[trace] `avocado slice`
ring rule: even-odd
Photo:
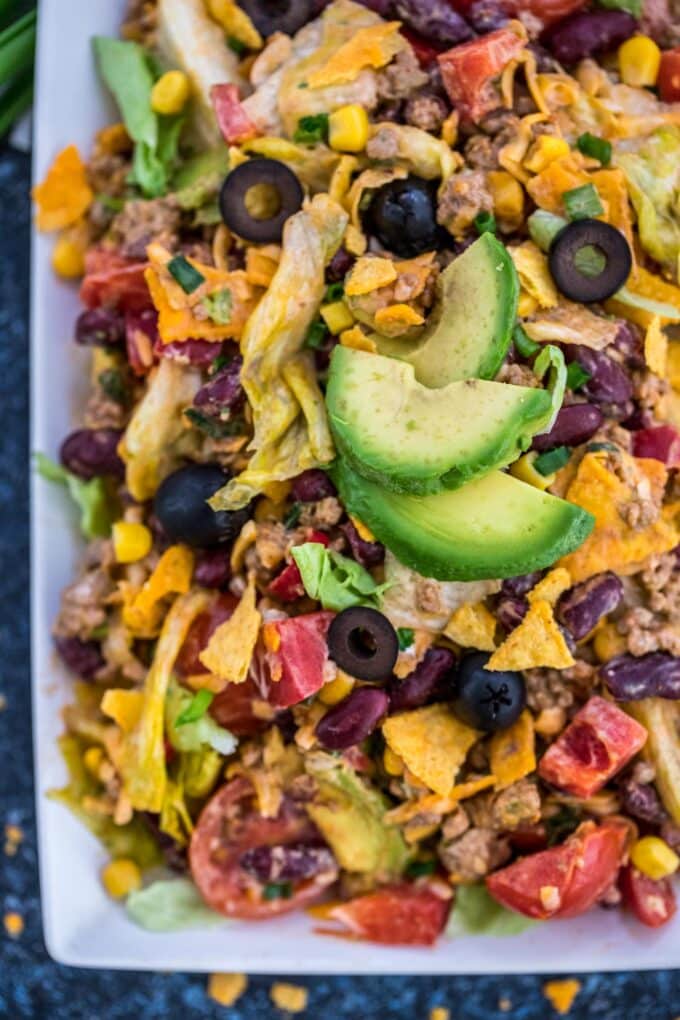
[[[503,472],[493,472],[458,489],[424,497],[390,492],[357,474],[343,458],[339,456],[329,472],[349,513],[359,518],[402,563],[430,578],[462,581],[504,578],[528,573],[547,567],[582,544],[594,527],[594,517],[580,507],[525,484]]]
[[[519,290],[519,284],[513,261],[505,248],[492,234],[486,232],[446,268],[439,278],[437,300],[424,329],[413,346],[404,340],[374,336],[379,353],[405,360],[412,364],[418,381],[432,388],[444,387],[453,381],[469,378],[492,379],[498,371],[507,353],[516,319]]]
[[[370,786],[347,764],[324,753],[307,755],[305,769],[316,781],[318,793],[314,800],[306,805],[307,812],[333,851],[341,868],[384,880],[402,873],[412,854],[397,828],[384,824],[383,817],[390,805],[380,792]]]
[[[472,479],[511,462],[530,444],[532,436],[548,427],[551,415],[551,395],[545,390],[476,379],[460,380],[433,390],[416,381],[412,364],[338,345],[333,352],[326,395],[330,424],[337,447],[360,474],[394,491],[427,494],[459,486]]]

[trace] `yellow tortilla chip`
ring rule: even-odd
[[[132,731],[139,721],[144,701],[144,695],[142,691],[123,689],[107,689],[104,694],[101,703],[101,710],[103,714],[114,720],[123,732],[128,733]]]
[[[374,340],[365,334],[360,326],[356,325],[350,329],[344,330],[340,335],[340,344],[344,346],[374,354],[377,353],[377,347]]]
[[[513,246],[508,249],[515,265],[521,285],[528,296],[534,300],[542,308],[551,308],[558,304],[558,294],[548,267],[547,258],[533,241],[527,241],[518,246]]]
[[[443,633],[447,637],[455,643],[465,648],[473,648],[484,651],[492,651],[496,648],[495,640],[496,620],[482,601],[475,604],[466,603],[461,606],[454,612]]]
[[[556,567],[551,570],[542,580],[538,582],[532,590],[528,593],[527,597],[530,604],[542,599],[553,605],[555,605],[560,596],[572,586],[572,580],[568,570],[563,567]]]
[[[494,734],[490,741],[489,756],[490,767],[497,781],[497,789],[502,790],[533,772],[536,768],[534,722],[530,712],[525,709],[515,723],[507,729]]]
[[[628,241],[633,258],[635,260],[635,250],[633,242],[633,231],[631,210],[625,176],[621,169],[604,169],[592,173],[592,180],[604,205],[606,215],[599,217],[622,232]],[[637,269],[633,268],[633,279]]]
[[[32,196],[37,206],[36,224],[40,231],[53,231],[62,229],[73,224],[86,212],[95,197],[87,181],[86,168],[75,145],[69,145],[56,156],[43,181],[34,188]]]
[[[324,65],[310,74],[308,78],[308,87],[316,89],[350,82],[356,79],[364,68],[378,69],[388,64],[397,53],[405,47],[407,41],[399,34],[400,22],[381,22],[375,25],[360,28],[348,41],[341,45]]]
[[[380,330],[388,335],[396,329],[408,328],[423,325],[424,317],[413,308],[405,303],[397,303],[377,310],[374,316],[375,324]]]
[[[349,296],[359,296],[388,285],[397,279],[397,270],[391,259],[374,256],[365,256],[358,259],[354,265],[345,283],[345,293]]]
[[[663,378],[666,374],[668,347],[668,340],[661,327],[661,321],[659,316],[654,316],[646,332],[644,346],[645,361],[650,371]]]
[[[530,195],[539,207],[555,214],[564,215],[564,210],[562,198],[565,192],[588,183],[591,179],[589,175],[582,167],[575,153],[571,153],[551,162],[541,173],[536,175],[527,182],[526,188]]]
[[[666,376],[673,389],[680,391],[680,340],[669,343],[667,351]]]
[[[574,660],[554,616],[551,605],[545,600],[537,600],[530,607],[522,622],[516,627],[492,656],[485,668],[492,670],[524,670],[539,667],[561,669],[574,665]]]
[[[280,247],[271,245],[266,248],[259,249],[252,247],[246,248],[246,266],[245,271],[248,281],[254,286],[267,288],[271,282],[278,266],[280,254]]]
[[[129,603],[123,606],[123,622],[134,633],[143,632],[153,625],[157,603],[169,594],[184,594],[189,591],[194,565],[194,553],[185,545],[172,545],[162,554],[155,569],[142,588]]]
[[[606,453],[590,453],[585,455],[567,492],[566,498],[592,513],[596,520],[595,528],[579,549],[563,558],[560,564],[569,570],[573,582],[577,583],[603,571],[611,570],[618,573],[631,573],[636,566],[653,554],[660,554],[671,550],[680,540],[680,534],[675,526],[661,516],[646,527],[639,530],[632,529],[622,515],[633,498],[633,484],[647,489],[650,498],[660,503],[667,476],[666,468],[660,461],[627,457],[626,467],[633,480],[632,485],[626,483],[606,467]]]
[[[678,310],[673,318],[661,318],[662,324],[680,321],[680,287],[670,283],[639,265],[634,276],[628,281],[627,288],[633,294],[669,305]],[[653,322],[654,315],[652,311],[624,304],[613,298],[605,302],[605,309],[610,313],[630,320],[646,329]]]
[[[443,816],[455,811],[460,801],[471,797],[495,785],[496,777],[493,774],[479,777],[454,786],[449,796],[441,796],[437,794],[428,794],[402,804],[386,813],[383,820],[388,824],[402,824],[421,814],[436,814]]]
[[[254,576],[251,574],[246,588],[232,616],[221,624],[213,633],[206,648],[199,655],[200,662],[213,674],[220,677],[224,682],[223,687],[228,682],[239,684],[246,680],[260,628],[261,616],[256,607],[256,594]]]
[[[448,706],[443,704],[436,704],[391,716],[383,724],[382,729],[385,740],[392,751],[403,759],[409,771],[436,793],[442,796],[449,796],[454,787],[455,778],[469,751],[480,735],[477,731],[459,721]]]

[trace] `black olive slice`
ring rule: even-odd
[[[304,196],[302,185],[295,174],[281,161],[265,158],[255,158],[238,166],[228,174],[221,188],[219,201],[222,218],[231,231],[245,240],[255,243],[280,242],[286,220],[301,208]],[[263,185],[272,189],[277,199],[275,213],[259,219],[248,210],[247,197],[252,188]]]
[[[383,247],[397,255],[407,258],[435,249],[441,233],[436,221],[435,201],[432,183],[411,174],[407,178],[390,181],[374,192],[364,218],[366,229],[375,236]]]
[[[526,689],[522,674],[514,671],[488,671],[486,667],[490,656],[484,653],[473,653],[465,656],[460,662],[457,672],[454,676],[455,684],[455,693],[452,705],[454,713],[469,726],[487,732],[492,732],[509,727],[518,719],[526,703]]]
[[[556,235],[551,245],[549,255],[549,267],[553,278],[559,290],[569,299],[576,302],[589,303],[602,301],[610,297],[625,284],[632,267],[632,255],[627,241],[620,231],[606,223],[590,218],[571,222]]]
[[[313,0],[240,0],[239,6],[245,11],[263,37],[267,37],[278,31],[287,35],[292,35],[311,19],[314,12]]]
[[[223,470],[219,464],[190,464],[174,472],[165,479],[157,490],[154,501],[154,512],[165,532],[171,540],[178,541],[197,547],[208,547],[221,542],[234,541],[249,516],[249,508],[235,511],[213,511],[206,501],[228,482],[230,475]]]
[[[375,681],[388,678],[392,671],[399,651],[397,634],[388,619],[382,614],[372,608],[356,606],[342,611],[333,619],[328,632],[328,647],[329,655],[339,668],[358,679]]]

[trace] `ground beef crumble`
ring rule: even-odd
[[[411,46],[398,53],[393,61],[377,73],[376,78],[377,94],[380,101],[389,103],[393,101],[406,99],[428,83],[428,76],[421,68]]]
[[[437,222],[444,227],[457,239],[462,239],[478,214],[484,211],[489,212],[493,211],[493,199],[486,185],[486,174],[480,170],[464,170],[451,176],[446,182],[438,197]]]
[[[122,211],[116,215],[111,225],[111,236],[123,255],[131,258],[142,259],[146,258],[146,247],[154,241],[172,252],[178,245],[181,211],[173,195],[160,198],[127,202]]]
[[[564,675],[564,671],[538,668],[528,670],[524,673],[526,685],[527,703],[530,709],[535,712],[554,707],[568,708],[573,704],[574,696],[569,684]]]
[[[509,859],[511,852],[508,841],[492,829],[484,828],[471,828],[460,837],[450,842],[442,842],[438,849],[439,858],[453,880],[457,882],[469,882],[479,880],[503,864]]]

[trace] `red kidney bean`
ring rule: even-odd
[[[368,541],[362,539],[353,523],[350,521],[340,527],[349,542],[353,558],[363,566],[366,567],[376,566],[384,561],[385,553],[385,548],[380,542]]]
[[[623,585],[618,576],[611,572],[606,572],[590,578],[586,581],[573,587],[561,596],[557,606],[556,617],[566,627],[573,638],[578,641],[590,633],[602,617],[616,609],[623,597]]]
[[[637,20],[626,12],[618,10],[591,10],[570,15],[553,26],[544,34],[543,41],[547,47],[562,64],[572,64],[601,51],[613,50],[635,33],[637,26]]]
[[[326,271],[326,279],[330,282],[341,282],[353,266],[356,258],[348,252],[342,245],[335,254],[328,265]]]
[[[622,319],[619,324],[618,331],[613,343],[614,348],[623,355],[627,366],[633,369],[640,369],[645,366],[643,336],[640,329],[637,325]]]
[[[501,591],[501,596],[514,597],[521,597],[527,594],[542,578],[544,572],[536,572],[525,575],[521,575],[511,578],[507,578],[502,582]]]
[[[456,658],[452,651],[445,648],[435,647],[428,650],[423,659],[407,677],[400,679],[393,677],[388,684],[389,702],[389,711],[394,712],[416,708],[424,705],[435,696],[443,680],[456,664]]]
[[[357,687],[342,701],[330,709],[317,724],[315,731],[317,738],[324,747],[331,750],[343,750],[361,742],[371,734],[388,711],[389,703],[388,695],[384,689],[376,687]]]
[[[125,321],[122,315],[116,310],[104,308],[83,310],[76,321],[75,332],[75,343],[86,346],[114,346],[123,342],[125,338]]]
[[[561,445],[572,447],[585,442],[595,434],[602,424],[604,416],[601,410],[592,404],[582,403],[562,407],[558,412],[554,423],[549,432],[534,437],[532,444],[532,450],[545,451]]]
[[[154,354],[160,357],[170,358],[183,364],[189,364],[199,367],[209,367],[217,357],[223,353],[223,345],[203,340],[190,340],[165,344],[159,339],[154,348]]]
[[[60,449],[60,458],[62,465],[78,477],[88,480],[96,476],[107,475],[123,478],[125,473],[125,467],[117,451],[117,447],[123,434],[121,430],[108,428],[98,429],[88,429],[84,428],[70,433],[63,442]]]
[[[499,599],[494,612],[497,620],[504,629],[508,633],[515,629],[522,621],[528,610],[528,601],[522,597],[508,597]]]
[[[466,12],[466,19],[475,31],[481,35],[487,34],[500,28],[508,22],[510,18],[503,5],[496,0],[473,0]]]
[[[221,588],[225,586],[231,577],[230,558],[230,549],[222,546],[203,550],[197,554],[193,578],[196,583],[206,588]]]
[[[634,433],[633,438],[633,450],[634,456],[642,458],[652,458],[660,461],[670,468],[676,468],[680,466],[680,434],[672,425],[659,425],[654,427],[644,428]]]
[[[259,846],[248,849],[240,856],[239,863],[241,868],[262,883],[303,880],[337,868],[336,860],[331,850],[326,846],[319,846],[300,844]]]
[[[235,356],[225,367],[209,379],[207,383],[197,391],[193,404],[210,412],[217,412],[228,409],[234,410],[242,406],[245,396],[240,379],[240,375],[243,362],[241,356]]]
[[[662,804],[655,787],[651,784],[640,784],[629,777],[620,783],[619,790],[623,806],[627,813],[640,820],[655,824],[660,824],[667,820],[668,816]]]
[[[581,392],[591,400],[599,404],[625,405],[632,398],[633,392],[632,380],[622,367],[604,352],[595,351],[583,345],[568,345],[563,348],[568,363],[576,361],[592,376],[584,385]]]
[[[337,491],[333,483],[327,474],[319,469],[308,469],[296,477],[292,483],[291,495],[294,500],[300,502],[315,502],[327,497],[336,495]]]
[[[629,431],[634,432],[650,427],[654,422],[653,414],[647,409],[643,408],[638,405],[633,405],[633,410],[629,417],[621,421],[622,427]]]
[[[658,697],[673,700],[680,699],[680,659],[664,652],[653,652],[637,658],[626,654],[613,659],[599,668],[600,676],[609,691],[617,701],[633,701],[651,697]]]
[[[96,674],[105,664],[101,651],[100,643],[94,640],[84,641],[76,637],[54,636],[54,642],[57,652],[68,668],[83,679],[90,680],[94,678]]]
[[[435,44],[440,48],[450,47],[471,39],[474,33],[467,23],[446,0],[393,0],[392,9],[394,16],[402,21],[406,27],[420,35],[425,41]]]

